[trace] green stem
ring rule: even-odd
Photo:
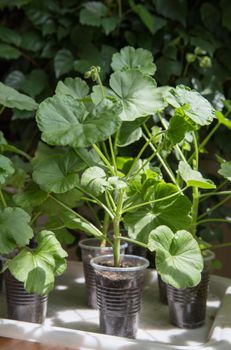
[[[124,190],[121,190],[118,195],[117,208],[115,217],[113,221],[114,235],[114,245],[113,249],[114,253],[114,266],[116,267],[120,267],[120,223],[121,219],[122,211],[123,200]]]
[[[110,163],[104,155],[96,144],[93,144],[93,147],[94,149],[100,157],[111,172],[112,174],[116,176],[115,172],[113,168]]]
[[[199,151],[206,146],[210,139],[216,131],[220,126],[221,124],[218,122],[213,128],[210,132],[205,138],[199,146],[198,149]],[[188,162],[191,162],[194,157],[194,154],[192,154],[189,159]]]
[[[98,232],[99,236],[103,236],[103,233],[94,225],[89,221],[83,217],[78,213],[72,209],[70,208],[62,202],[55,197],[54,197],[50,194],[49,193],[49,197],[65,209],[79,218],[84,222],[91,226],[92,228]]]
[[[134,240],[127,237],[120,236],[119,238],[124,241],[138,245],[145,248],[149,248],[148,247],[146,244],[139,241]]]
[[[192,215],[191,234],[195,237],[196,235],[196,231],[198,212],[199,205],[200,193],[197,187],[193,187],[193,196],[192,211]],[[197,171],[199,166],[199,153],[197,140],[195,132],[192,132],[193,136],[194,144],[194,149],[195,157],[194,170]]]
[[[0,114],[2,114],[3,110],[4,112],[5,106],[1,106],[0,110]]]
[[[105,154],[107,159],[109,160],[110,158],[107,148],[105,142],[102,143],[102,148],[104,152],[104,154]]]
[[[231,225],[231,219],[213,218],[215,219],[212,218],[210,219],[206,219],[198,221],[196,225],[200,225],[201,224],[211,222],[219,222],[230,223]]]
[[[116,157],[118,152],[117,149],[119,135],[119,130],[117,130],[116,134],[115,132],[114,146],[114,153]]]
[[[208,208],[206,212],[198,217],[199,220],[205,217],[215,210],[221,206],[227,201],[231,198],[231,195],[228,196],[218,203],[210,208]]]
[[[138,154],[134,160],[130,168],[126,177],[127,178],[129,177],[133,169],[139,160],[141,156],[145,150],[149,145],[151,143],[151,139],[149,139],[143,146]]]
[[[36,214],[35,215],[31,220],[31,226],[33,224],[42,213],[43,212],[39,212]]]
[[[121,0],[117,0],[118,8],[118,12],[119,20],[121,20],[122,16],[122,5]]]
[[[172,172],[170,168],[165,162],[164,160],[159,153],[156,148],[153,144],[154,143],[151,143],[149,144],[153,151],[156,152],[156,155],[164,168],[166,172],[172,181],[177,187],[179,189],[180,189]],[[148,134],[149,138],[151,138],[151,134],[150,134],[148,129],[147,128],[145,124],[144,127],[146,131]],[[147,135],[143,134],[144,139],[147,141],[148,141]]]
[[[4,196],[1,189],[0,190],[0,198],[2,202],[4,208],[7,208],[7,204],[5,200]]]
[[[95,219],[96,225],[97,223],[98,228],[102,228],[100,227],[102,226],[97,214],[97,213],[93,206],[89,203],[90,201],[89,202],[88,200],[87,205],[92,214]]]
[[[175,149],[179,154],[182,160],[187,163],[187,161],[182,151],[178,145],[175,145],[174,147]],[[160,120],[162,124],[166,131],[168,128],[168,127],[165,121],[162,117],[160,112],[158,112],[158,115]]]
[[[188,71],[189,65],[190,67],[190,62],[187,61],[182,75],[184,77],[186,77]]]
[[[105,95],[104,88],[100,77],[98,69],[96,69],[97,75],[97,80],[99,84],[101,91],[102,96],[104,99]]]
[[[110,222],[110,218],[107,212],[105,212],[104,217],[103,226],[103,230],[102,230],[104,235],[106,236],[108,234],[108,230]]]
[[[103,202],[102,202],[96,197],[90,193],[88,192],[83,188],[77,185],[75,185],[76,188],[80,190],[80,192],[82,192],[89,196],[89,197],[93,198],[93,200],[89,198],[83,197],[82,198],[86,201],[87,201],[98,204],[100,206],[106,211],[107,211],[111,218],[112,216],[113,218],[113,213],[105,206]]]
[[[227,195],[231,194],[231,191],[221,191],[217,192],[211,192],[203,194],[200,195],[200,198],[208,197],[216,195],[216,196],[223,195]]]
[[[111,155],[114,168],[116,174],[117,176],[117,168],[115,156],[112,142],[111,135],[109,138],[109,144]]]
[[[228,181],[229,180],[224,180],[216,189],[216,191],[220,190]],[[200,199],[200,203],[201,203],[207,199],[207,197],[203,197],[203,195],[200,196],[204,198]]]
[[[215,249],[227,247],[231,247],[231,242],[226,242],[228,243],[224,243],[211,246],[209,249]],[[205,249],[207,249],[206,247]]]
[[[156,156],[157,152],[153,153],[150,157],[147,158],[140,168],[138,168],[136,172],[133,173],[133,177],[134,177],[142,171],[142,169],[144,169],[147,164]]]
[[[19,149],[14,146],[10,145],[4,145],[4,150],[20,155],[27,159],[29,161],[33,160],[32,159],[32,157],[30,156],[25,152]]]
[[[178,192],[176,192],[172,194],[165,197],[164,197],[150,201],[141,203],[142,204],[138,204],[130,207],[125,208],[122,213],[124,213],[141,207],[151,204],[163,201],[167,199],[169,199],[179,195],[179,193],[183,193],[188,187],[186,185],[186,187],[182,189]]]

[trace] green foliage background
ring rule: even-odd
[[[221,110],[225,107],[222,101],[230,98],[231,58],[230,42],[231,16],[231,2],[227,0],[213,1],[191,0],[155,0],[151,1],[119,0],[91,1],[59,0],[0,0],[1,17],[0,30],[0,40],[1,80],[8,85],[35,98],[37,102],[52,94],[58,80],[68,76],[81,76],[92,64],[101,66],[103,79],[107,79],[110,68],[111,57],[114,52],[127,45],[146,48],[153,53],[157,67],[156,77],[158,85],[168,84],[173,85],[183,83],[196,89],[212,102],[216,109]],[[25,150],[30,150],[36,147],[38,132],[34,123],[34,112],[15,110],[11,117],[5,112],[4,117],[5,122],[3,128],[10,137],[21,142]],[[225,141],[224,134],[221,129],[222,137],[217,140],[218,144],[228,153],[227,144],[223,147]],[[226,109],[230,110],[230,103],[226,101]]]

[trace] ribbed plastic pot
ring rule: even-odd
[[[200,327],[205,323],[206,311],[206,305],[207,299],[209,278],[211,266],[211,263],[215,256],[213,252],[208,251],[206,257],[204,257],[204,268],[201,274],[201,280],[199,284],[195,287],[182,289],[177,289],[167,284],[167,295],[169,308],[169,312],[170,322],[174,325],[180,328],[192,329]]]
[[[81,249],[81,253],[83,264],[83,268],[86,285],[88,304],[91,308],[97,309],[96,282],[95,277],[95,273],[90,263],[91,259],[98,256],[112,254],[113,250],[111,246],[107,246],[103,247],[100,246],[100,241],[94,238],[90,238],[88,239],[84,239],[79,242],[79,245]],[[123,243],[121,245],[120,254],[124,254],[128,243]]]
[[[105,334],[131,338],[135,338],[136,336],[138,324],[138,317],[140,309],[142,291],[144,276],[144,270],[148,267],[149,263],[147,259],[141,257],[130,255],[122,255],[121,257],[122,267],[113,267],[113,258],[112,254],[107,256],[100,256],[92,259],[91,264],[96,274],[97,292],[97,299],[100,315],[100,331]]]
[[[47,309],[47,299],[48,301],[47,295],[41,296],[35,293],[30,293],[26,292],[24,288],[23,283],[17,280],[12,276],[8,270],[4,272],[6,291],[7,304],[8,318],[10,319],[28,322],[40,323],[40,324],[44,322],[46,317]]]
[[[158,273],[158,280],[159,294],[159,298],[162,303],[167,305],[168,304],[167,291],[167,284],[163,281],[162,280],[160,275]]]

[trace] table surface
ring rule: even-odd
[[[52,346],[52,345],[43,344],[35,342],[24,341],[10,338],[0,337],[0,349],[3,350],[72,350],[73,348],[72,349],[68,347],[62,347],[55,345]]]

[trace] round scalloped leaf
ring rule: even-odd
[[[155,230],[151,231],[148,244],[149,249],[156,252],[156,268],[161,277],[164,282],[173,286],[176,288],[187,288],[196,286],[200,282],[201,276],[201,272],[203,268],[203,260],[199,246],[197,242],[189,232],[185,230],[178,231],[174,234],[168,227],[163,225],[156,228]]]
[[[76,148],[80,148],[89,146],[100,141],[103,141],[116,132],[121,123],[119,116],[119,110],[118,105],[113,105],[112,103],[103,101],[90,111],[87,110],[84,104],[78,101],[72,97],[63,95],[61,96],[56,95],[43,101],[40,105],[37,112],[36,117],[39,129],[42,131],[42,139],[49,144],[54,145],[68,145]]]
[[[35,292],[42,295],[47,293],[53,289],[55,276],[62,274],[66,268],[66,263],[65,258],[67,255],[56,238],[53,232],[44,230],[39,233],[37,237],[37,247],[33,250],[29,250],[25,248],[14,258],[8,262],[8,267],[13,276],[18,280],[25,283],[24,284],[25,289],[30,293]]]
[[[87,96],[88,92],[89,92],[89,88],[86,82],[83,80],[79,78],[66,78],[63,82],[61,81],[58,82],[55,92],[58,95],[67,95],[71,96],[76,99],[80,100],[86,96]]]
[[[13,166],[13,164],[10,159],[2,155],[0,155],[0,183],[1,185],[5,184],[7,178],[15,172],[15,170]]]
[[[186,116],[190,118],[192,121],[201,126],[208,125],[212,122],[215,117],[215,112],[211,104],[199,93],[195,91],[190,90],[189,88],[182,85],[178,85],[175,89],[171,89],[169,94],[165,97],[169,104],[176,108],[182,108]]]
[[[0,82],[0,105],[11,108],[15,108],[20,110],[24,110],[31,111],[36,110],[38,105],[37,104],[32,98],[26,95],[20,93],[16,90],[8,86],[7,86]]]
[[[0,254],[8,254],[13,250],[18,247],[22,247],[28,244],[30,239],[33,237],[33,230],[29,225],[31,218],[23,209],[15,207],[13,208],[9,207],[4,209],[0,212]]]
[[[45,154],[39,155],[33,160],[33,179],[44,191],[58,193],[63,193],[69,191],[75,187],[79,182],[79,177],[78,172],[85,168],[85,163],[70,149],[50,149],[50,153],[46,155]]]
[[[129,71],[120,72],[118,71],[112,74],[110,78],[110,86],[115,93],[118,97],[122,104],[122,111],[119,117],[124,121],[132,121],[140,117],[149,115],[154,113],[160,108],[156,108],[156,102],[155,98],[156,84],[155,80],[150,77],[144,75],[138,71],[131,70]]]
[[[148,205],[142,206],[127,213],[124,218],[125,227],[128,231],[128,235],[133,239],[136,239],[142,242],[147,243],[150,232],[156,227],[160,225],[168,225],[174,232],[180,229],[189,228],[191,224],[191,219],[190,215],[191,207],[191,203],[187,197],[179,193],[175,185],[162,182],[158,182],[147,187],[143,190],[144,194],[136,195],[137,202],[134,205],[154,200],[158,200],[158,201]],[[170,196],[170,198],[165,199],[163,198]]]
[[[150,51],[140,48],[136,49],[132,47],[127,46],[127,47],[122,48],[119,53],[115,53],[112,57],[112,61],[111,66],[114,71],[122,71],[132,69],[137,70],[146,75],[154,75],[154,74],[156,70],[156,66],[153,62],[153,57]]]

